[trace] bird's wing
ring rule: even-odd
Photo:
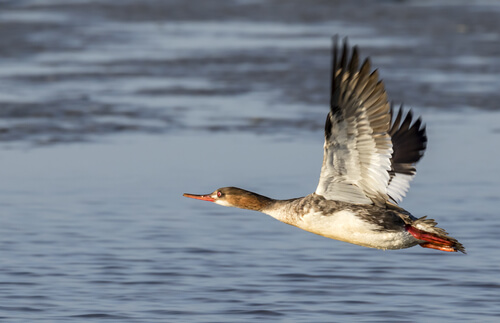
[[[413,115],[411,110],[407,113],[403,121],[403,109],[401,106],[388,132],[392,140],[393,152],[391,159],[391,170],[389,171],[390,179],[388,183],[387,193],[394,202],[398,203],[402,200],[409,188],[410,182],[416,174],[415,164],[422,158],[426,148],[427,139],[425,126],[423,126],[420,117],[412,124]],[[391,118],[393,115],[391,106],[391,108]]]
[[[367,58],[359,68],[358,49],[354,47],[349,59],[349,52],[346,40],[339,61],[338,57],[337,40],[335,36],[334,40],[330,111],[326,119],[325,130],[324,158],[316,193],[328,199],[348,202],[358,204],[371,204],[384,205],[389,198],[387,189],[390,178],[392,147],[391,139],[389,133],[391,122],[390,107],[384,87],[376,71],[370,73],[370,63]]]

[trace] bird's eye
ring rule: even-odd
[[[222,192],[220,191],[217,192],[217,197],[221,198],[220,197],[222,196]]]

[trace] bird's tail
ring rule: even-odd
[[[417,239],[425,241],[419,244],[421,247],[435,249],[450,252],[455,252],[459,251],[465,254],[466,252],[464,246],[454,238],[450,237],[445,230],[436,226],[437,224],[434,219],[429,219],[425,216],[416,220],[412,223],[406,225],[406,230]]]

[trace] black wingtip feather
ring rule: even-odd
[[[347,38],[348,37],[344,38],[344,42],[342,52],[341,60],[339,68],[343,69],[344,71],[347,65],[348,49],[348,42]]]
[[[415,164],[423,157],[426,147],[427,142],[426,129],[422,122],[421,118],[416,119],[412,125],[413,113],[410,108],[403,119],[403,106],[401,106],[398,111],[396,117],[391,126],[389,133],[392,139],[393,147],[392,163],[394,168],[398,164]]]
[[[325,139],[328,141],[331,135],[332,129],[331,112],[327,114],[327,116],[325,124]]]
[[[336,35],[332,37],[332,53],[331,74],[331,85],[330,102],[330,106],[333,107],[334,103],[335,101],[336,103],[335,94],[335,90],[337,86],[336,83],[336,76],[335,78],[336,73],[338,45],[338,35]]]
[[[359,62],[358,50],[357,46],[354,46],[352,51],[350,64],[349,65],[349,71],[351,76],[357,73],[358,72]]]

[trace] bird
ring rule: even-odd
[[[372,70],[370,58],[366,57],[361,65],[358,46],[349,47],[347,37],[339,43],[338,36],[333,36],[332,44],[330,109],[325,122],[324,156],[318,185],[314,193],[302,197],[283,200],[275,199],[236,187],[222,187],[210,193],[201,195],[184,193],[184,197],[213,202],[220,205],[257,211],[268,215],[282,222],[321,236],[365,247],[387,250],[403,249],[418,246],[448,252],[466,252],[464,246],[443,229],[438,227],[436,221],[425,216],[417,218],[399,205],[409,188],[410,182],[416,174],[416,163],[423,157],[427,144],[426,127],[419,116],[415,121],[411,109],[405,112],[402,104],[396,113],[393,103],[389,102],[384,83],[379,76],[378,69]]]

